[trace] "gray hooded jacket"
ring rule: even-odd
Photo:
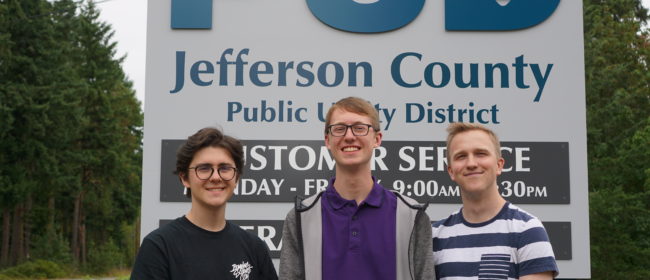
[[[283,235],[279,272],[279,279],[286,280],[322,280],[322,240],[321,193],[305,199],[296,198],[296,207],[288,213],[284,222]],[[421,204],[410,198],[401,196],[399,193],[395,193],[397,197],[396,230],[396,269],[397,273],[396,280],[406,280],[435,279],[432,246],[431,224],[428,215],[424,212],[428,204]]]

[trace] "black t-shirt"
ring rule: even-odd
[[[203,229],[193,224],[183,216],[152,232],[144,238],[132,271],[131,279],[221,279],[244,280],[274,280],[278,279],[276,272],[270,257],[268,248],[264,242],[255,235],[244,230],[238,226],[227,222],[225,228],[218,232],[211,232]]]

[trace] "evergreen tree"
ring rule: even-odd
[[[642,130],[648,125],[647,118],[650,111],[650,49],[647,30],[642,29],[648,18],[648,10],[642,7],[640,0],[584,0],[585,65],[586,73],[589,167],[590,190],[595,190],[620,186],[626,191],[637,192],[645,191],[639,183],[644,178],[637,178],[633,184],[628,176],[629,163],[623,163],[622,145],[631,139],[636,132]],[[648,167],[650,155],[643,160],[634,163],[634,168],[642,170]]]
[[[92,238],[98,246],[102,246],[109,237],[120,238],[122,221],[134,222],[139,201],[140,179],[139,175],[142,116],[139,103],[121,68],[122,59],[115,60],[115,43],[111,41],[112,33],[110,26],[98,20],[99,13],[92,2],[87,2],[81,8],[80,18],[81,24],[79,41],[81,49],[82,62],[79,67],[81,77],[86,83],[82,99],[83,115],[83,127],[78,148],[83,163],[80,188],[74,192],[75,200],[73,215],[73,225],[72,248],[73,256],[85,264],[87,257],[87,238]],[[130,198],[117,200],[114,198]]]
[[[650,45],[646,23],[649,17],[647,9],[643,8],[640,0],[584,0],[584,30],[587,103],[590,206],[591,260],[593,279],[649,279],[650,275],[647,268],[650,264],[650,179],[650,115]]]
[[[110,26],[98,21],[98,12],[91,1],[81,3],[70,0],[0,0],[0,110],[0,210],[2,214],[2,242],[0,246],[0,266],[13,265],[24,261],[31,255],[60,262],[65,260],[66,250],[37,250],[30,254],[35,245],[54,244],[59,248],[69,243],[71,258],[83,267],[88,251],[87,244],[94,244],[99,248],[115,248],[114,244],[126,244],[123,228],[134,223],[139,205],[142,126],[142,112],[131,86],[121,68],[121,59],[114,59],[115,43],[111,41],[112,32]],[[132,252],[123,250],[123,259],[109,262],[126,265],[124,261]],[[95,256],[92,260],[101,262],[101,257]],[[85,220],[89,212],[92,218]],[[105,244],[110,239],[115,243]]]
[[[8,249],[10,257],[7,261],[12,264],[24,261],[29,252],[31,222],[29,212],[33,204],[32,195],[44,183],[42,179],[51,173],[56,165],[56,161],[48,146],[49,134],[53,117],[57,117],[58,106],[62,104],[64,96],[56,94],[58,89],[66,87],[68,78],[59,73],[65,73],[66,65],[61,63],[60,53],[62,45],[53,39],[54,30],[50,15],[52,6],[46,1],[26,0],[28,1],[7,1],[3,2],[6,22],[5,26],[9,39],[8,46],[10,55],[6,61],[3,90],[3,101],[9,113],[2,138],[3,160],[11,164],[3,165],[4,183],[2,189],[4,217],[8,217],[3,224],[3,253]],[[11,243],[7,244],[8,239],[7,235],[11,235]]]
[[[9,85],[7,79],[0,79],[0,152],[0,182],[0,205],[9,205],[9,170],[2,167],[9,166],[9,160],[7,156],[4,152],[10,147],[7,141],[13,123],[13,119],[11,106],[14,102],[9,100],[10,97],[7,91]],[[10,49],[11,43],[8,23],[9,17],[7,4],[0,2],[0,77],[7,77],[11,55]],[[9,262],[9,243],[10,211],[8,207],[4,206],[0,208],[2,220],[2,238],[0,241],[0,267],[6,266]]]

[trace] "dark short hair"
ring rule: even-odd
[[[188,179],[188,174],[189,166],[195,155],[200,150],[207,147],[219,147],[228,151],[234,162],[237,169],[237,180],[239,180],[244,170],[244,155],[242,143],[237,139],[222,133],[219,129],[211,127],[207,127],[202,129],[190,136],[189,136],[185,143],[178,149],[176,156],[177,159],[174,174],[181,176],[185,179]],[[187,189],[186,197],[191,198],[191,190]]]

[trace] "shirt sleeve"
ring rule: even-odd
[[[269,249],[266,243],[260,239],[258,239],[257,254],[257,262],[259,266],[260,278],[258,279],[269,280],[278,280],[277,272],[276,271],[271,258]]]
[[[415,221],[413,239],[410,246],[410,252],[413,252],[413,260],[414,278],[415,280],[426,279],[435,279],[435,271],[433,259],[432,234],[431,221],[427,214],[423,211],[418,211]]]
[[[302,264],[300,249],[297,234],[296,215],[295,210],[292,209],[287,215],[283,226],[282,245],[279,270],[280,277],[278,278],[285,280],[300,280],[304,279],[304,272],[301,262]]]
[[[519,262],[518,264],[520,273],[518,274],[521,276],[543,272],[550,271],[554,273],[555,278],[558,274],[559,270],[556,263],[552,247],[545,229],[540,221],[536,219],[533,219],[528,222],[528,228],[519,235],[519,242],[517,251]]]
[[[147,279],[170,279],[170,276],[167,258],[161,246],[148,237],[144,239],[137,256],[133,267],[130,279],[134,280]]]

